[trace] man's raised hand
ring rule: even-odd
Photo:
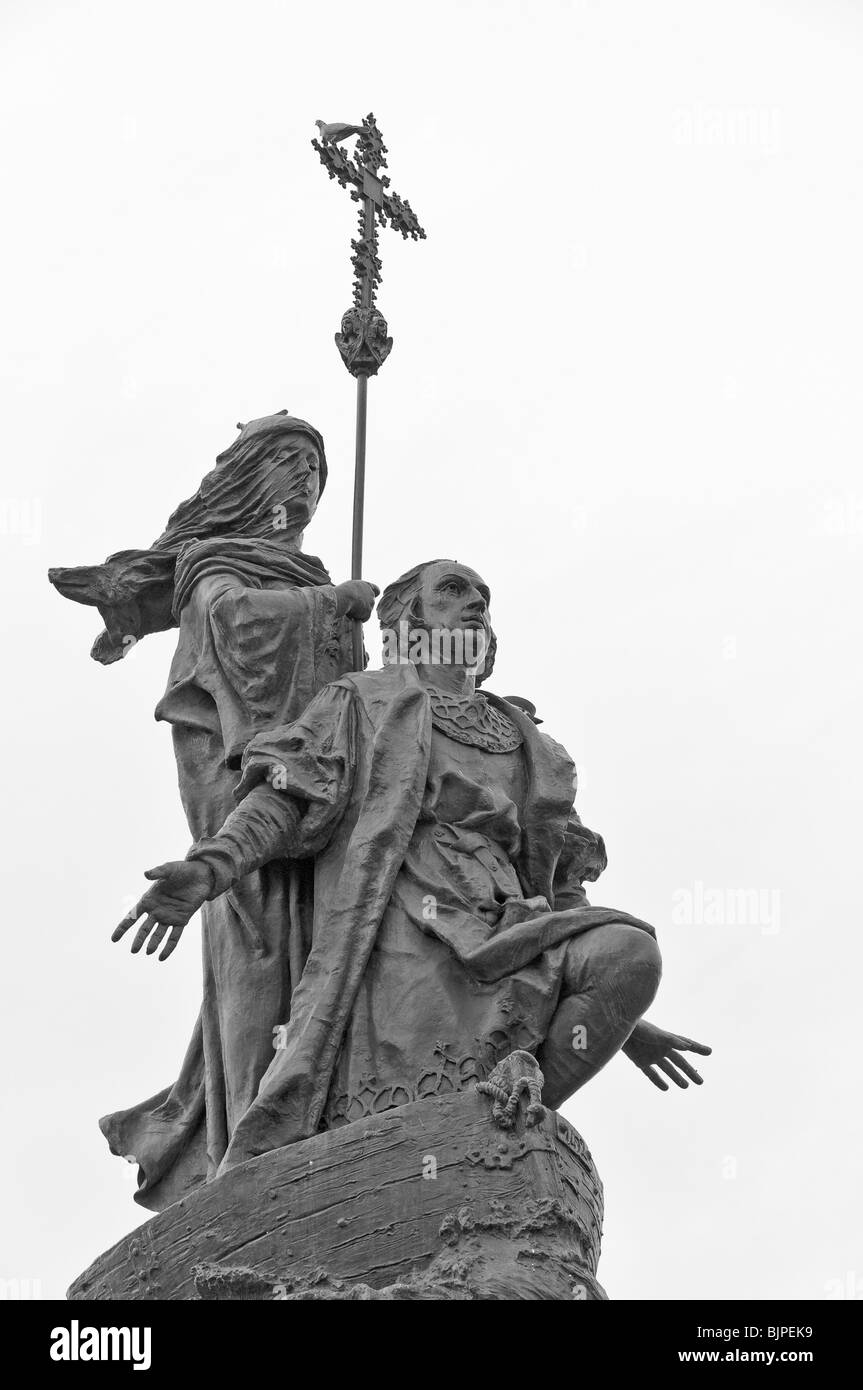
[[[165,863],[145,872],[145,878],[155,880],[154,886],[145,893],[134,909],[127,914],[114,930],[111,940],[117,943],[143,915],[145,919],[135,936],[131,947],[132,953],[138,953],[149,937],[146,954],[153,955],[170,927],[170,935],[159,957],[163,961],[169,957],[178,943],[187,922],[209,897],[213,884],[212,872],[202,861],[184,860]]]
[[[667,1032],[642,1019],[636,1026],[622,1050],[659,1090],[665,1091],[669,1089],[668,1084],[657,1072],[662,1072],[682,1089],[687,1088],[690,1080],[697,1085],[703,1084],[703,1079],[695,1069],[681,1054],[681,1050],[694,1052],[706,1056],[713,1052],[710,1047],[683,1036]]]

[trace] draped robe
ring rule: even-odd
[[[487,754],[481,765],[453,764],[444,747],[435,748],[430,701],[412,665],[342,677],[317,696],[298,721],[253,738],[244,756],[239,805],[217,837],[202,841],[192,853],[212,866],[217,887],[265,856],[314,856],[314,911],[310,947],[275,1054],[250,1105],[235,1127],[219,1171],[373,1110],[460,1086],[487,1074],[501,1053],[523,1044],[538,1046],[560,996],[566,942],[581,932],[612,922],[653,930],[625,912],[588,905],[583,886],[606,864],[603,844],[574,814],[574,765],[564,750],[514,706],[487,696],[522,732],[519,767]],[[435,911],[422,911],[431,896]]]
[[[337,617],[335,589],[320,561],[268,541],[221,538],[188,544],[180,554],[175,579],[175,611],[181,631],[166,690],[155,716],[171,724],[182,800],[193,840],[216,833],[235,804],[232,796],[243,750],[255,732],[295,719],[320,688],[352,666],[351,623]],[[139,1162],[138,1202],[158,1211],[218,1169],[237,1121],[248,1109],[272,1057],[272,1028],[290,1013],[291,994],[301,976],[311,936],[311,864],[279,860],[250,873],[202,911],[203,1002],[177,1082],[134,1107],[103,1118],[99,1123],[113,1152]]]

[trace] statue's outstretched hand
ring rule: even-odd
[[[159,957],[163,962],[171,955],[179,941],[185,926],[191,917],[209,897],[213,884],[212,872],[204,863],[192,859],[165,863],[147,871],[144,877],[155,881],[154,886],[145,893],[134,909],[127,914],[114,930],[111,941],[118,942],[141,916],[146,914],[146,919],[136,933],[131,947],[132,953],[138,953],[149,936],[146,955],[155,953],[167,931],[171,928],[169,939]]]
[[[665,1091],[669,1089],[667,1082],[657,1073],[656,1068],[667,1076],[680,1088],[687,1088],[690,1080],[697,1085],[703,1084],[703,1079],[695,1069],[681,1054],[681,1050],[694,1052],[706,1056],[713,1052],[710,1047],[683,1036],[667,1032],[642,1019],[636,1026],[622,1050],[659,1090]]]

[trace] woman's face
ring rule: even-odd
[[[310,442],[302,452],[302,458],[308,470],[307,491],[311,512],[313,513],[316,507],[320,493],[320,461],[318,452],[314,445]]]
[[[268,490],[272,496],[289,505],[292,513],[297,511],[306,513],[301,524],[306,525],[315,513],[320,493],[320,460],[318,450],[310,439],[287,439],[274,459],[270,475]]]

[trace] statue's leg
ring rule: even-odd
[[[545,1078],[543,1101],[555,1109],[596,1074],[624,1043],[638,1020],[649,1007],[657,991],[661,973],[661,957],[654,938],[644,930],[624,923],[609,923],[569,939],[566,951],[564,981],[560,1000],[537,1058]]]

